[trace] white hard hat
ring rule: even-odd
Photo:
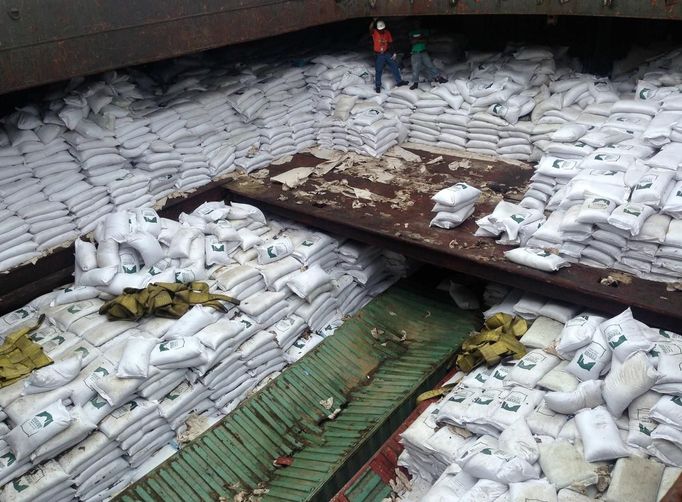
[[[381,20],[380,20],[376,22],[376,27],[378,30],[382,30],[386,28],[385,22]]]

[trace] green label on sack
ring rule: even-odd
[[[185,341],[182,339],[173,340],[162,342],[159,346],[159,351],[162,352],[166,351],[175,350],[184,347]]]
[[[590,362],[586,362],[583,355],[581,354],[578,359],[577,364],[582,368],[588,371],[589,371],[595,366],[596,362],[594,361]]]
[[[16,460],[16,457],[12,451],[0,456],[0,460],[2,461],[1,465],[5,468],[10,466],[14,464]]]
[[[212,244],[211,246],[213,251],[220,252],[224,252],[225,250],[225,245],[222,243],[218,244]]]
[[[267,253],[270,258],[276,258],[277,256],[274,251],[275,247],[273,246],[271,246],[267,248]]]
[[[640,422],[639,427],[639,432],[649,436],[651,435],[651,431],[642,424]]]
[[[607,199],[601,198],[596,198],[592,200],[593,201],[589,204],[589,208],[596,209],[606,209],[609,207],[610,203],[611,202]]]
[[[82,310],[80,306],[78,305],[71,305],[67,310],[68,312],[72,314],[76,314],[80,312]]]
[[[137,272],[137,266],[135,265],[122,265],[123,272],[127,274],[132,274]]]
[[[632,215],[637,217],[641,215],[641,211],[636,209],[632,209],[628,207],[626,207],[622,209],[624,213]]]
[[[17,492],[21,492],[29,487],[27,484],[22,484],[21,482],[21,478],[17,479],[12,482],[14,490]]]
[[[575,165],[575,161],[569,161],[561,159],[555,159],[552,164],[552,168],[570,170],[568,169],[572,169]]]
[[[96,395],[89,401],[91,405],[97,409],[101,409],[102,408],[108,404],[107,401],[102,398],[98,395]]]
[[[678,396],[675,396],[671,398],[671,401],[675,404],[682,407],[682,397]]]
[[[508,402],[503,402],[501,406],[503,410],[512,412],[516,412],[520,409],[521,405],[520,404],[514,405],[506,403]]]
[[[21,425],[21,430],[29,437],[37,433],[46,427],[54,421],[52,416],[48,411],[44,411],[37,414],[32,418]]]
[[[620,334],[618,338],[614,339],[610,339],[608,343],[612,348],[616,348],[628,340],[627,339],[624,334]]]
[[[43,428],[47,426],[54,421],[52,416],[49,412],[46,411],[39,413],[35,416],[45,419],[42,426]]]
[[[491,404],[494,400],[494,398],[487,398],[479,397],[474,400],[474,403],[486,406]]]
[[[98,367],[92,372],[101,375],[101,377],[105,377],[110,374],[109,373],[109,372],[106,368],[102,367]]]
[[[522,360],[518,363],[518,368],[525,370],[529,370],[533,369],[536,365],[536,363],[527,363]]]
[[[522,223],[526,218],[526,216],[518,214],[514,214],[509,217],[512,219],[512,220],[518,223]]]

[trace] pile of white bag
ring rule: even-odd
[[[457,227],[473,214],[476,203],[480,197],[481,192],[476,188],[471,186],[464,182],[460,182],[450,187],[444,189],[435,194],[431,199],[436,203],[431,211],[437,213],[435,217],[431,220],[430,225],[442,228],[449,229]]]
[[[390,270],[381,250],[350,241],[342,241],[287,221],[267,220],[259,209],[245,204],[208,202],[176,221],[161,218],[150,208],[109,214],[96,230],[96,243],[77,240],[75,283],[38,298],[25,307],[0,318],[0,333],[4,335],[45,315],[45,322],[30,336],[55,362],[2,389],[0,404],[0,499],[17,501],[104,500],[138,479],[177,449],[176,440],[186,431],[188,418],[201,416],[209,425],[236,407],[247,395],[336,331],[344,316],[354,313],[397,279],[397,260],[392,256]],[[142,288],[153,282],[206,281],[211,291],[239,298],[239,306],[226,303],[226,312],[198,305],[176,320],[152,317],[139,321],[110,321],[98,312],[104,301],[128,287]]]
[[[678,170],[682,124],[682,103],[679,98],[679,79],[666,71],[680,61],[680,51],[674,51],[649,62],[632,75],[625,75],[611,81],[584,75],[555,81],[550,86],[551,97],[537,106],[531,115],[536,124],[532,137],[538,154],[542,154],[528,191],[520,204],[525,208],[551,212],[547,220],[528,241],[528,245],[538,248],[558,250],[565,260],[602,268],[615,268],[646,279],[661,281],[677,281],[680,276],[678,208]]]
[[[633,318],[629,309],[610,319],[591,312],[581,312],[577,307],[511,291],[500,305],[492,307],[485,315],[504,312],[535,320],[521,339],[529,352],[518,361],[504,361],[493,368],[480,367],[465,375],[459,373],[451,379],[457,386],[439,402],[431,404],[401,435],[405,449],[398,462],[408,469],[413,478],[414,493],[406,495],[403,500],[440,501],[444,500],[489,501],[501,500],[582,501],[659,500],[682,472],[682,422],[680,418],[682,336],[647,326]]]
[[[121,73],[112,72],[87,81],[75,80],[47,94],[42,102],[25,105],[4,119],[0,137],[0,193],[7,227],[0,245],[0,270],[8,270],[90,232],[113,210],[135,210],[160,204],[170,194],[191,190],[237,169],[248,173],[268,165],[272,161],[316,145],[375,156],[406,139],[453,148],[469,147],[473,150],[515,158],[528,158],[529,127],[516,124],[519,116],[529,117],[530,105],[551,76],[555,65],[552,51],[511,48],[503,54],[472,55],[468,63],[459,65],[438,56],[436,63],[458,80],[428,92],[395,87],[391,75],[385,75],[382,94],[374,92],[372,56],[364,51],[314,56],[306,66],[293,67],[258,53],[258,63],[214,61],[202,56],[186,57],[155,68],[155,73],[145,74],[136,69]],[[441,47],[452,47],[452,40],[442,38]]]
[[[566,48],[510,46],[500,53],[469,53],[465,62],[456,62],[443,52],[434,61],[451,82],[426,89],[397,88],[390,75],[385,75],[380,95],[374,91],[371,53],[351,51],[307,57],[309,64],[293,67],[277,58],[243,52],[241,61],[217,61],[204,56],[185,57],[160,66],[147,75],[137,70],[107,74],[87,81],[75,80],[46,95],[43,101],[24,106],[4,118],[0,136],[0,208],[7,222],[0,246],[0,270],[7,270],[90,232],[112,211],[156,207],[174,192],[186,192],[237,170],[249,173],[315,145],[379,157],[392,145],[408,141],[513,159],[539,161],[529,189],[519,205],[528,210],[553,213],[529,247],[560,249],[565,259],[599,267],[614,267],[652,280],[676,280],[681,272],[677,220],[680,215],[678,162],[682,141],[682,103],[677,95],[682,82],[673,70],[680,61],[680,50],[647,61],[635,70],[609,79],[579,72],[580,64],[567,56]],[[523,245],[533,229],[527,226],[521,236],[502,235],[501,243]],[[485,229],[497,236],[505,230]],[[446,38],[441,38],[442,47],[451,46]]]

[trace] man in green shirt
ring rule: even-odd
[[[443,77],[433,63],[426,49],[427,38],[430,34],[430,30],[421,29],[418,25],[414,30],[409,33],[411,45],[411,60],[412,66],[413,82],[410,89],[415,90],[418,86],[420,75],[423,71],[427,80],[442,83],[449,81]]]

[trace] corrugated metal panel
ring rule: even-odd
[[[122,501],[153,500],[175,501],[233,499],[240,493],[266,488],[262,501],[329,500],[387,438],[412,410],[414,394],[436,383],[445,371],[444,367],[463,338],[480,323],[475,315],[457,310],[450,302],[399,285],[374,300],[330,337],[219,423],[120,496]],[[285,468],[274,468],[273,461],[281,455],[293,456],[293,464]],[[382,488],[369,478],[358,492],[380,493]],[[332,409],[343,409],[334,420],[328,420],[329,411],[322,403],[331,397],[333,401]]]
[[[407,418],[391,435],[381,447],[353,476],[330,502],[379,502],[383,499],[379,494],[390,492],[390,482],[396,478],[396,469],[398,469],[398,459],[404,448],[400,442],[400,436],[424,411],[429,405],[437,401],[441,397],[435,397],[421,402],[415,407]],[[374,488],[367,490],[368,483],[378,483],[369,473],[373,473],[386,488]],[[454,367],[435,387],[440,387],[458,371]],[[407,475],[406,469],[400,468]]]

